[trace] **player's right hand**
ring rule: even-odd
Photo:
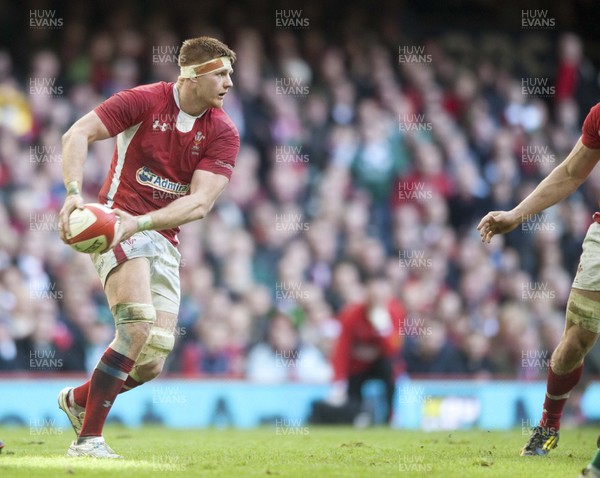
[[[520,216],[511,211],[492,211],[482,218],[477,228],[480,233],[482,242],[489,243],[494,235],[507,233],[513,230],[522,222]]]
[[[114,213],[119,217],[119,226],[116,233],[112,243],[110,246],[110,250],[118,244],[125,240],[126,240],[134,234],[138,232],[137,223],[135,217],[128,213],[122,210],[118,209],[113,209]]]
[[[64,203],[59,213],[58,224],[59,238],[66,243],[67,237],[70,233],[69,224],[69,217],[72,212],[76,209],[83,209],[84,203],[83,197],[79,194],[71,194],[67,195]]]

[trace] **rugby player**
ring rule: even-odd
[[[59,215],[59,234],[64,242],[69,232],[69,214],[85,204],[81,194],[85,164],[89,143],[116,136],[116,144],[109,173],[99,193],[99,202],[115,209],[120,221],[117,236],[108,252],[91,256],[102,283],[116,324],[116,335],[96,366],[89,380],[78,387],[62,389],[58,398],[59,406],[67,415],[78,437],[70,446],[67,455],[103,458],[122,458],[107,445],[102,436],[104,423],[118,394],[136,387],[158,376],[174,343],[174,333],[180,301],[178,234],[180,225],[205,218],[228,183],[240,145],[238,130],[222,108],[225,95],[232,86],[231,76],[235,53],[219,40],[207,36],[183,41],[179,56],[180,75],[175,83],[161,82],[137,87],[117,93],[77,121],[63,136],[62,149],[63,179],[68,193]]]
[[[529,440],[521,450],[520,456],[545,455],[557,446],[559,439],[560,422],[563,409],[571,391],[579,381],[582,373],[584,358],[596,341],[600,332],[600,213],[595,213],[593,222],[589,228],[583,242],[583,250],[567,304],[565,329],[558,345],[552,354],[547,379],[547,386],[541,421],[533,429]],[[584,121],[581,136],[565,160],[559,165],[538,185],[534,191],[511,211],[491,211],[481,220],[478,226],[482,241],[489,243],[493,235],[507,233],[513,230],[526,219],[563,200],[573,193],[591,173],[600,158],[600,103],[592,108]]]

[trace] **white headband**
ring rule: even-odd
[[[224,68],[231,69],[231,61],[230,57],[223,56],[223,57],[216,58],[199,64],[180,67],[180,77],[185,78],[192,78],[202,76]]]

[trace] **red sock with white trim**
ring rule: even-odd
[[[554,428],[557,432],[560,428],[560,421],[564,407],[571,391],[579,381],[581,377],[583,369],[583,365],[564,375],[556,375],[549,366],[548,375],[546,397],[544,402],[542,418],[539,425],[546,428]]]
[[[103,427],[107,417],[116,397],[123,386],[128,376],[134,365],[135,361],[126,356],[115,351],[109,347],[105,352],[96,367],[90,380],[89,389],[86,406],[86,412],[80,435],[80,438],[101,436]]]

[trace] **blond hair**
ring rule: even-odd
[[[225,56],[230,58],[232,63],[236,60],[236,55],[234,51],[230,49],[227,45],[214,38],[206,36],[202,36],[196,38],[185,40],[181,47],[178,62],[180,66],[185,66],[199,64],[217,58]]]

